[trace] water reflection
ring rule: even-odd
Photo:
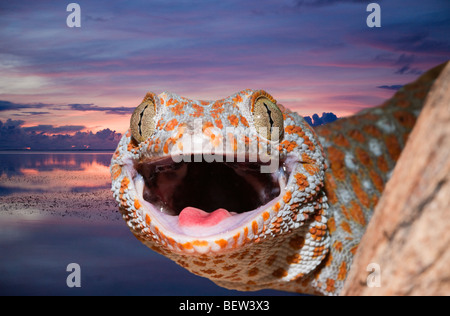
[[[109,164],[111,159],[112,153],[40,153],[18,152],[16,153],[0,153],[0,195],[5,195],[17,192],[82,192],[94,189],[103,189],[110,186]]]
[[[168,259],[150,250],[136,240],[118,214],[118,209],[110,191],[110,177],[108,168],[112,153],[0,153],[0,295],[197,295],[278,295],[283,293],[274,291],[246,292],[229,291],[215,285],[207,279],[195,276]],[[70,288],[66,286],[66,266],[73,262],[80,264],[82,271],[82,288]]]
[[[62,152],[58,153],[34,152],[0,152],[0,176],[4,175],[8,176],[21,175],[23,174],[23,169],[29,170],[33,170],[37,172],[42,171],[51,171],[56,169],[65,170],[83,170],[94,162],[108,168],[111,160],[112,153],[107,152],[101,153],[72,153]]]

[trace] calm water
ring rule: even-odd
[[[111,153],[0,153],[0,295],[246,295],[286,295],[286,293],[268,290],[248,293],[224,290],[208,280],[191,274],[168,259],[149,250],[134,238],[124,222],[120,219],[109,190],[109,165]],[[67,275],[66,268],[69,263],[78,263],[81,268],[81,288],[69,288],[66,284]]]

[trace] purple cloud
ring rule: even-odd
[[[377,88],[381,89],[394,90],[396,91],[402,88],[404,86],[402,85],[383,85],[381,86],[377,86]]]
[[[8,120],[5,122],[0,121],[0,150],[20,150],[24,149],[39,150],[114,150],[120,140],[121,134],[115,132],[108,129],[101,130],[96,133],[88,132],[81,132],[82,126],[64,126],[56,127],[49,125],[44,125],[29,127],[22,127],[25,121],[19,120]],[[54,132],[58,133],[69,132],[75,132],[75,134],[56,134],[52,135],[44,134]]]
[[[77,111],[94,111],[105,112],[109,114],[130,114],[134,112],[135,107],[104,107],[96,106],[92,104],[69,104],[70,109]]]

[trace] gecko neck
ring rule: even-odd
[[[425,98],[439,74],[445,65],[441,65],[427,72],[416,81],[403,87],[389,100],[381,106],[365,110],[351,117],[340,119],[332,123],[314,129],[324,149],[328,167],[325,176],[325,190],[328,198],[330,216],[327,227],[331,237],[331,245],[330,252],[321,268],[315,272],[314,283],[328,293],[338,293],[343,286],[348,271],[361,239],[371,218],[379,199],[414,126],[424,104]]]

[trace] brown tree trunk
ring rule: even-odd
[[[372,219],[362,240],[357,254],[341,295],[450,295],[450,61],[440,75],[429,94],[423,110],[376,208]]]

